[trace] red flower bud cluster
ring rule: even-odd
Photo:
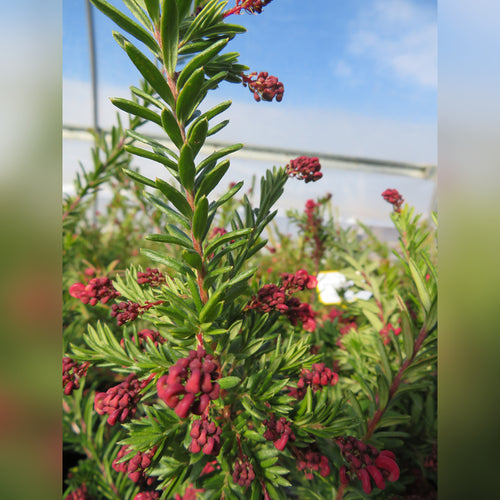
[[[279,451],[283,451],[289,439],[294,441],[296,438],[291,428],[290,422],[284,417],[281,417],[277,422],[273,413],[271,413],[270,418],[263,421],[263,423],[266,427],[266,430],[263,435],[264,438],[269,441],[273,441],[274,445]]]
[[[221,445],[220,440],[220,436],[222,429],[213,422],[208,420],[208,418],[202,416],[202,418],[194,421],[191,428],[190,435],[193,439],[188,450],[194,453],[198,453],[201,451],[207,455],[217,456],[219,453]]]
[[[322,178],[322,173],[320,172],[321,166],[317,157],[311,157],[301,156],[292,160],[286,167],[287,174],[291,177],[295,177],[299,180],[303,180],[307,183],[318,180]]]
[[[248,86],[249,90],[253,93],[254,98],[258,103],[261,99],[267,101],[271,101],[276,97],[276,102],[281,102],[284,92],[284,87],[282,83],[278,81],[277,77],[268,74],[268,72],[260,72],[256,79],[252,79],[257,75],[257,72],[253,72],[248,75],[242,73],[241,75],[244,87]]]
[[[86,362],[79,365],[75,361],[68,357],[63,357],[63,382],[64,394],[68,395],[72,394],[73,390],[79,388],[79,379],[85,376],[90,363]]]
[[[236,0],[236,6],[232,8],[225,13],[224,14],[224,18],[232,14],[241,14],[241,10],[245,10],[248,13],[252,14],[256,13],[260,14],[265,6],[269,4],[273,0]]]
[[[146,272],[137,272],[137,282],[140,284],[148,284],[153,287],[159,286],[163,283],[165,283],[165,278],[163,274],[156,268],[151,268],[147,267]]]
[[[94,401],[94,409],[100,415],[108,414],[107,424],[113,425],[119,420],[122,424],[129,416],[133,417],[136,412],[136,407],[141,397],[139,393],[150,381],[151,377],[141,382],[135,378],[135,374],[130,374],[124,381],[117,385],[112,387],[105,392],[100,392],[96,393]]]
[[[339,377],[337,373],[328,368],[326,368],[324,363],[316,363],[312,365],[312,370],[303,369],[296,388],[292,388],[289,395],[300,400],[304,398],[308,386],[312,387],[313,392],[316,392],[324,387],[329,385],[333,386],[338,383]]]
[[[317,285],[317,279],[315,276],[309,275],[307,271],[303,269],[299,269],[295,274],[289,273],[282,273],[281,278],[282,286],[285,288],[286,292],[290,294],[307,289],[314,289]]]
[[[159,332],[149,329],[144,329],[137,333],[137,339],[139,347],[143,348],[144,350],[146,345],[148,337],[156,347],[160,344],[166,343],[166,339],[162,336],[161,336]],[[123,348],[125,344],[124,339],[121,339],[120,344]]]
[[[305,477],[310,480],[313,479],[313,471],[319,472],[322,477],[327,477],[330,473],[330,466],[327,457],[311,448],[307,448],[304,452],[297,449],[294,451],[297,455],[297,469],[305,472]]]
[[[295,297],[291,297],[287,302],[288,309],[283,313],[286,315],[293,326],[296,326],[299,320],[302,324],[302,326],[306,331],[311,332],[315,330],[316,326],[315,316],[316,314],[308,303],[302,303]]]
[[[89,500],[87,488],[85,484],[82,484],[79,488],[69,494],[65,497],[65,500]]]
[[[197,493],[202,493],[206,491],[203,489],[195,489],[193,485],[191,483],[186,489],[184,494],[182,497],[178,494],[176,494],[175,499],[176,500],[196,500],[197,498]]]
[[[313,288],[317,285],[317,279],[301,269],[294,274],[288,273],[281,274],[282,282],[281,286],[270,284],[265,285],[257,291],[257,295],[252,297],[249,303],[246,307],[246,310],[254,309],[264,313],[276,311],[286,315],[294,327],[301,320],[303,328],[307,331],[312,331],[316,328],[315,313],[309,304],[300,302],[299,299],[289,296],[295,292]]]
[[[135,320],[138,316],[144,314],[148,310],[154,306],[163,303],[163,301],[147,302],[143,307],[139,304],[129,301],[125,302],[121,302],[112,306],[111,316],[116,317],[118,326],[121,326],[127,322]]]
[[[118,472],[121,472],[128,475],[129,479],[136,483],[144,484],[150,486],[154,483],[156,479],[147,475],[144,471],[151,465],[152,459],[157,449],[156,446],[147,452],[139,452],[127,460],[120,463],[117,462],[131,451],[128,446],[122,446],[112,464],[113,469]]]
[[[390,342],[390,338],[389,336],[391,329],[396,337],[398,335],[401,333],[401,327],[399,327],[395,328],[391,323],[389,323],[379,331],[379,333],[383,338],[383,343],[386,345]]]
[[[356,477],[361,480],[363,489],[366,494],[370,494],[373,488],[372,481],[380,490],[384,490],[386,486],[385,481],[395,482],[399,477],[400,471],[396,462],[394,453],[388,450],[383,450],[379,452],[374,446],[365,444],[352,436],[335,439],[340,448],[342,455],[348,463],[348,465],[342,465],[339,471],[341,484],[347,485],[352,479]]]
[[[157,385],[158,396],[181,418],[186,418],[190,412],[197,415],[201,415],[209,405],[210,401],[219,398],[220,386],[216,381],[219,377],[218,370],[218,364],[212,355],[207,355],[205,350],[200,345],[196,351],[191,350],[188,357],[179,359],[169,370],[168,375],[164,375],[158,380]]]
[[[219,470],[222,468],[221,467],[216,460],[210,462],[207,462],[200,474],[200,476],[211,473],[215,470]]]
[[[112,298],[118,297],[120,294],[114,288],[110,279],[106,277],[102,278],[92,278],[88,284],[76,283],[72,285],[69,290],[70,295],[81,300],[84,304],[88,304],[95,306],[99,301],[103,304],[105,304]]]
[[[244,456],[243,459],[237,458],[235,462],[232,476],[235,483],[242,487],[248,488],[250,485],[254,478],[255,480],[255,475],[252,464],[249,462],[248,457]]]
[[[143,491],[135,495],[133,500],[159,500],[160,496],[160,492],[156,491]]]
[[[399,213],[404,200],[401,194],[395,189],[386,189],[382,194],[383,199],[394,206],[393,207],[394,211]]]

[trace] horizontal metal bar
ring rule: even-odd
[[[300,156],[319,157],[323,169],[334,169],[367,171],[429,179],[435,179],[437,175],[437,166],[433,164],[419,164],[341,155],[324,153],[316,153],[299,150],[245,144],[244,148],[232,154],[232,157],[273,163],[277,165],[286,165],[293,158]],[[63,125],[63,138],[85,141],[93,141],[93,136],[89,129],[67,125]],[[210,154],[214,149],[228,146],[231,144],[226,142],[207,141],[201,150],[202,154]],[[172,146],[171,142],[164,137],[153,134],[143,134],[168,146]],[[109,136],[110,131],[101,131]]]

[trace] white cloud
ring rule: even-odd
[[[399,78],[406,82],[412,82],[427,88],[435,88],[437,84],[437,24],[435,10],[425,5],[404,0],[377,0],[368,7],[360,12],[357,18],[353,21],[347,45],[347,51],[354,56],[361,56],[367,58],[377,65],[380,71],[389,71]]]

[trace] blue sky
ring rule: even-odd
[[[377,121],[388,124],[387,135],[395,134],[394,143],[407,142],[414,139],[422,144],[413,148],[427,151],[419,156],[409,152],[406,159],[403,153],[394,155],[394,159],[413,161],[436,161],[437,149],[433,140],[437,119],[437,0],[312,0],[273,0],[259,16],[245,14],[228,18],[228,22],[242,24],[249,30],[232,41],[230,49],[241,53],[240,61],[256,71],[266,71],[278,77],[286,87],[282,103],[257,103],[267,114],[291,112],[297,117],[303,112],[318,123],[324,118],[326,123],[343,120],[349,128],[349,117],[353,117],[352,127],[361,129],[369,136],[369,126],[359,126],[360,120],[377,128]],[[69,81],[89,81],[89,67],[85,1],[81,0],[63,0],[63,78]],[[111,36],[111,30],[117,28],[95,9],[95,22],[98,50],[98,75],[100,84],[126,88],[138,81],[138,72]],[[243,103],[254,102],[250,92],[242,86],[224,83],[215,96]],[[339,151],[339,145],[333,143],[336,152],[390,157],[389,146],[379,152],[369,146],[356,151],[354,142],[350,146],[343,140],[346,151]],[[125,10],[121,1],[111,0],[113,4]],[[407,130],[406,135],[398,137],[398,130]],[[424,130],[425,138],[419,136],[419,130]]]

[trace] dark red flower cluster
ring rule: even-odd
[[[86,485],[82,484],[79,488],[69,494],[65,497],[65,500],[87,500],[90,498],[86,495],[88,495],[88,491]]]
[[[322,173],[320,172],[321,166],[317,157],[311,157],[301,156],[292,160],[286,167],[287,174],[291,177],[295,177],[299,180],[303,180],[307,183],[318,180],[322,178]]]
[[[380,490],[384,490],[386,486],[385,481],[395,482],[399,477],[400,471],[396,462],[394,453],[388,450],[383,450],[379,452],[374,446],[366,444],[352,436],[335,439],[340,449],[343,457],[348,463],[348,465],[342,465],[339,471],[341,484],[347,485],[352,479],[356,477],[361,480],[363,489],[366,494],[370,494],[372,490],[372,480]]]
[[[71,296],[80,299],[84,304],[88,304],[95,306],[99,301],[103,304],[105,304],[111,299],[119,296],[120,294],[114,288],[110,279],[106,277],[102,278],[92,278],[88,284],[78,283],[72,285],[69,290]]]
[[[269,4],[273,0],[236,0],[236,6],[230,9],[224,13],[224,18],[232,14],[241,14],[241,11],[244,10],[248,13],[253,14],[257,13],[260,14],[265,6]]]
[[[330,473],[330,466],[327,457],[311,448],[308,448],[304,450],[300,450],[296,449],[295,451],[297,455],[297,469],[305,472],[305,477],[310,480],[313,479],[313,471],[319,472],[322,477],[327,477]]]
[[[277,77],[268,74],[268,72],[260,72],[256,79],[252,79],[257,75],[257,72],[253,72],[248,75],[242,73],[241,75],[244,87],[248,86],[249,90],[253,93],[254,98],[258,103],[261,99],[267,101],[272,101],[275,97],[277,102],[282,102],[284,91],[283,83],[279,82]]]
[[[391,329],[396,337],[398,335],[401,333],[401,327],[399,327],[395,328],[391,323],[389,323],[379,331],[379,333],[383,338],[383,343],[386,345],[390,342],[390,338],[389,336]]]
[[[291,428],[290,422],[284,417],[281,417],[277,422],[273,413],[271,413],[270,418],[263,421],[263,423],[266,427],[266,430],[263,435],[264,438],[269,441],[273,441],[274,446],[280,451],[283,451],[289,439],[294,441],[296,438]]]
[[[317,279],[313,276],[309,275],[306,270],[299,270],[295,274],[285,273],[281,274],[282,282],[281,286],[270,284],[265,285],[257,291],[257,295],[252,297],[249,303],[246,307],[246,310],[254,309],[264,313],[268,313],[272,311],[277,311],[286,315],[294,327],[301,320],[303,328],[307,331],[314,331],[316,324],[315,318],[316,314],[312,309],[310,305],[306,303],[301,303],[299,299],[289,296],[295,292],[313,288],[317,285]]]
[[[282,286],[285,288],[286,292],[290,294],[307,289],[314,289],[317,285],[317,279],[315,276],[309,275],[307,271],[303,269],[299,269],[295,274],[289,273],[282,273],[280,277],[281,277]]]
[[[159,286],[165,282],[165,276],[156,268],[152,268],[147,267],[146,272],[137,272],[137,282],[140,284],[148,284],[153,287]]]
[[[242,487],[248,488],[250,485],[254,478],[255,480],[255,475],[252,464],[249,462],[248,457],[244,456],[243,459],[237,458],[235,462],[232,476],[235,483]]]
[[[169,370],[168,375],[164,375],[157,381],[157,389],[159,397],[181,418],[186,418],[190,412],[197,415],[201,415],[209,405],[210,401],[219,398],[220,386],[216,381],[219,377],[218,370],[218,364],[211,354],[206,355],[206,352],[200,345],[196,351],[191,350],[188,357],[179,359]]]
[[[202,493],[206,491],[203,489],[195,489],[193,485],[191,483],[186,489],[183,496],[182,497],[178,494],[176,494],[175,499],[176,500],[195,500],[198,498],[197,493]]]
[[[144,314],[148,310],[156,305],[162,304],[164,301],[148,302],[143,306],[139,304],[128,301],[126,302],[121,302],[118,304],[114,304],[111,309],[112,309],[111,316],[116,317],[118,326],[121,326],[127,322],[133,321],[140,315]]]
[[[118,464],[119,460],[127,455],[132,450],[127,446],[122,446],[112,464],[113,469],[128,475],[129,479],[136,483],[144,484],[150,486],[154,483],[156,479],[147,475],[145,471],[150,466],[155,453],[156,453],[157,447],[156,446],[146,452],[139,452],[128,459]]]
[[[286,315],[293,326],[296,326],[299,321],[302,323],[302,326],[306,331],[311,332],[315,330],[316,326],[315,316],[316,314],[308,303],[302,303],[295,297],[293,297],[289,299],[288,298],[287,303],[288,309],[283,313]]]
[[[68,395],[72,394],[73,390],[79,388],[79,379],[83,377],[87,374],[87,370],[90,364],[89,362],[85,362],[80,365],[75,361],[68,357],[63,357],[63,370],[62,374],[63,382],[64,394]]]
[[[94,409],[100,415],[108,414],[107,424],[114,425],[118,420],[122,423],[129,417],[135,416],[137,404],[141,398],[140,392],[150,381],[152,376],[142,382],[135,378],[135,374],[130,374],[124,381],[117,385],[112,387],[105,392],[100,392],[96,393],[94,401]]]
[[[214,422],[203,416],[202,418],[194,421],[191,428],[190,435],[193,439],[188,450],[194,453],[198,453],[201,451],[207,455],[217,456],[219,453],[221,445],[220,440],[220,436],[222,429],[214,423]]]
[[[324,363],[316,363],[311,366],[312,370],[303,369],[296,388],[291,388],[289,395],[298,399],[302,400],[306,394],[308,385],[312,388],[313,392],[316,392],[324,387],[329,385],[333,386],[337,384],[340,376],[337,373],[326,367]]]
[[[394,206],[393,207],[394,211],[399,213],[404,200],[401,194],[395,189],[386,189],[382,194],[383,199]]]
[[[160,496],[160,492],[156,491],[143,491],[135,495],[133,500],[159,500]]]
[[[145,348],[148,337],[156,347],[160,344],[166,343],[166,339],[158,332],[150,329],[144,329],[137,333],[137,339],[139,347],[143,349]],[[124,348],[124,339],[121,339],[120,344]]]

